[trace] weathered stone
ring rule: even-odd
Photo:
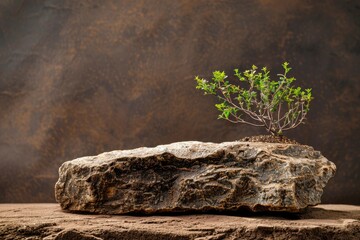
[[[0,204],[0,240],[9,240],[39,239],[48,240],[72,240],[76,239],[103,240],[119,239],[126,240],[213,240],[269,239],[283,239],[300,240],[309,239],[356,240],[360,239],[360,207],[348,205],[321,205],[314,207],[310,207],[302,213],[248,213],[240,212],[232,215],[216,214],[190,214],[151,216],[72,214],[62,211],[57,204]]]
[[[311,147],[303,145],[251,142],[243,142],[207,143],[192,141],[158,146],[154,148],[139,148],[131,150],[115,151],[104,153],[97,156],[85,157],[66,162],[59,168],[59,179],[55,187],[56,199],[64,210],[98,213],[119,214],[136,212],[147,213],[197,211],[230,211],[242,209],[248,209],[252,211],[282,211],[297,212],[309,206],[318,204],[327,181],[334,175],[336,166]]]

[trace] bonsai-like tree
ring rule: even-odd
[[[278,78],[276,81],[270,80],[270,72],[265,66],[258,73],[258,69],[254,64],[251,69],[240,73],[238,69],[234,70],[234,76],[238,79],[238,84],[233,84],[229,82],[225,71],[214,71],[212,79],[208,81],[198,76],[195,77],[197,84],[196,88],[203,90],[205,94],[216,95],[220,102],[214,106],[221,112],[218,119],[225,119],[233,123],[242,123],[260,127],[265,127],[267,131],[273,135],[282,137],[284,131],[292,129],[298,126],[305,121],[306,114],[308,113],[311,100],[313,99],[311,89],[304,90],[300,87],[293,87],[292,85],[296,78],[287,76],[291,69],[286,61],[282,66],[285,72],[281,74],[277,74]],[[243,87],[240,85],[247,85],[247,88]]]

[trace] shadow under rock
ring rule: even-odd
[[[222,215],[240,217],[247,217],[249,218],[254,217],[261,218],[282,219],[291,220],[304,219],[300,216],[305,213],[282,212],[272,212],[266,211],[258,212],[254,212],[245,207],[236,211],[232,210],[212,210],[214,209],[208,210],[195,210],[183,212],[182,211],[170,212],[160,212],[151,214],[142,212],[129,213],[124,215],[135,216],[140,216],[138,217],[145,216],[178,216],[201,215]]]
[[[138,213],[126,214],[133,216],[147,216],[151,215],[160,216],[178,216],[200,214],[205,214],[222,215],[253,218],[252,217],[268,219],[290,220],[313,219],[327,219],[331,220],[344,219],[353,219],[360,220],[360,211],[348,211],[330,210],[318,207],[309,207],[298,213],[290,212],[271,212],[267,211],[257,212],[253,212],[246,208],[235,211],[215,211],[217,210],[201,211],[179,212],[150,214]]]
[[[114,216],[135,216],[139,217],[158,216],[186,216],[198,214],[205,215],[223,215],[239,217],[271,219],[285,220],[318,219],[326,219],[330,220],[345,219],[353,219],[360,220],[360,211],[348,211],[330,210],[319,207],[309,207],[298,213],[290,212],[271,212],[267,211],[257,212],[253,212],[246,208],[235,211],[223,211],[216,210],[198,211],[176,212],[160,212],[156,213],[138,212],[123,214],[108,215],[109,217]],[[80,211],[71,211],[61,210],[68,213],[87,215],[98,215],[105,216],[108,214],[99,214]]]

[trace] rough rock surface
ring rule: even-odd
[[[111,239],[134,240],[187,240],[194,239],[198,240],[241,239],[290,239],[294,240],[301,239],[327,239],[356,240],[360,239],[360,207],[348,205],[322,205],[308,208],[305,212],[296,214],[282,213],[265,214],[261,213],[248,213],[238,212],[231,215],[223,215],[205,214],[197,215],[147,216],[103,215],[72,214],[62,211],[57,204],[0,204],[0,239],[9,240],[25,239],[32,240],[38,239],[49,240],[72,240],[76,239],[91,240],[106,240]]]
[[[248,209],[252,211],[284,211],[297,212],[311,205],[315,205],[319,203],[324,188],[329,179],[334,175],[336,167],[333,163],[329,161],[311,147],[303,145],[252,142],[243,142],[207,143],[192,141],[158,146],[154,148],[139,148],[131,150],[116,151],[104,153],[97,156],[85,157],[66,162],[59,168],[59,179],[55,187],[56,200],[60,203],[62,208],[71,211],[76,211],[96,213],[119,214],[136,212],[147,213],[196,211],[232,211],[242,209]]]

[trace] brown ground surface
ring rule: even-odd
[[[360,239],[360,206],[344,205],[321,205],[310,208],[302,214],[291,215],[287,214],[277,215],[243,213],[234,213],[230,215],[222,214],[209,214],[145,216],[128,216],[73,214],[63,212],[57,204],[0,204],[0,239],[112,239],[204,239],[314,239]]]

